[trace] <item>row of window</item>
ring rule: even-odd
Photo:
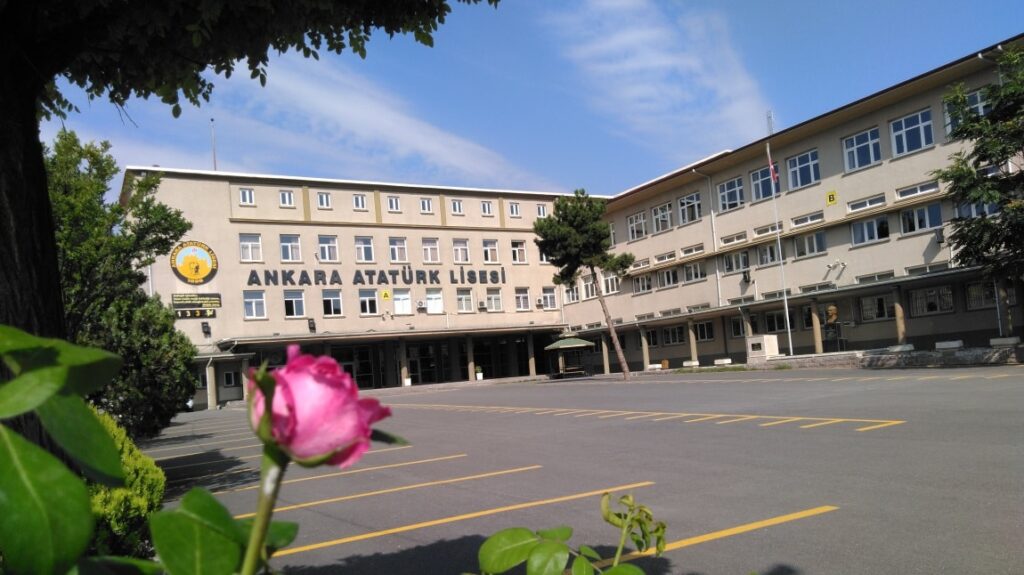
[[[278,189],[279,208],[296,208],[295,192],[290,189]],[[239,206],[255,206],[257,201],[254,188],[239,188]],[[319,191],[317,195],[317,208],[324,210],[333,209],[333,192]],[[391,213],[402,213],[402,196],[388,195],[386,199],[387,211]],[[357,211],[369,211],[367,204],[367,193],[352,193],[353,209]],[[434,197],[419,197],[419,214],[434,214]],[[450,199],[450,214],[455,215],[464,215],[464,199]],[[480,213],[484,216],[494,216],[494,200],[480,200]],[[507,202],[509,216],[515,218],[521,217],[521,202],[516,201]],[[547,217],[548,208],[547,204],[538,203],[535,205],[537,218]]]
[[[358,289],[359,314],[364,316],[379,315],[385,311],[398,315],[410,315],[419,309],[429,314],[444,314],[443,292],[441,288],[429,288],[425,290],[425,299],[413,301],[411,290],[399,288],[386,293],[373,289]],[[472,313],[476,311],[503,312],[502,288],[486,288],[483,300],[474,301],[474,291],[470,288],[457,288],[456,293],[456,312],[461,313]],[[531,311],[531,303],[537,307],[546,310],[557,309],[555,287],[544,287],[540,297],[532,303],[529,288],[517,286],[514,290],[514,309],[518,312]],[[266,292],[262,290],[245,290],[243,294],[244,319],[267,319]],[[289,318],[308,318],[305,290],[283,290],[284,317]],[[344,317],[342,289],[324,289],[320,291],[323,317]],[[383,310],[382,302],[391,302],[391,310]]]
[[[244,233],[239,235],[240,258],[242,262],[263,262],[262,235],[257,233]],[[318,261],[334,263],[341,262],[337,235],[318,235],[316,257]],[[280,258],[282,262],[302,262],[301,237],[297,234],[281,234],[279,238],[280,244]],[[375,263],[374,237],[369,236],[358,236],[354,238],[355,261],[359,263]],[[388,242],[388,254],[390,263],[409,263],[409,252],[407,239],[403,237],[389,237]],[[440,239],[436,238],[422,238],[421,243],[422,263],[441,263]],[[471,263],[469,239],[452,239],[452,263]],[[511,240],[510,245],[511,264],[527,264],[527,240]],[[500,263],[498,244],[497,239],[484,239],[482,243],[482,262],[487,263]],[[545,264],[548,260],[546,255],[539,252],[539,261]]]

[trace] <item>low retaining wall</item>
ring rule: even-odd
[[[886,351],[865,352],[861,362],[861,367],[872,369],[922,367],[939,367],[1010,364],[1024,363],[1024,346],[984,348],[966,348],[932,351],[919,351],[890,353]]]
[[[773,370],[777,369],[844,368],[861,368],[861,357],[864,352],[860,351],[851,351],[798,356],[782,356],[770,358],[762,362],[748,363],[747,367],[751,369]]]

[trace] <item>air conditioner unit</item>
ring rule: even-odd
[[[478,308],[481,309],[487,309],[487,306],[485,301],[481,300],[478,303]]]
[[[543,298],[537,298],[536,302],[536,306],[539,307],[543,307],[544,303],[544,302]]]
[[[416,303],[416,308],[419,309],[426,309],[426,303],[422,300],[417,300]]]

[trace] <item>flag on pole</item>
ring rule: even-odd
[[[770,144],[766,141],[766,152],[768,161],[768,165],[773,188],[773,196],[780,194],[779,176],[771,157]]]

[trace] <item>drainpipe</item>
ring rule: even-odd
[[[713,192],[711,178],[710,176],[701,172],[694,168],[691,172],[705,178],[707,183],[709,210],[712,233],[712,255],[717,254],[718,243],[718,239],[715,216],[715,203],[713,199]],[[719,264],[716,256],[714,263],[715,271],[715,280],[717,295],[717,306],[722,307],[721,278],[721,274]]]

